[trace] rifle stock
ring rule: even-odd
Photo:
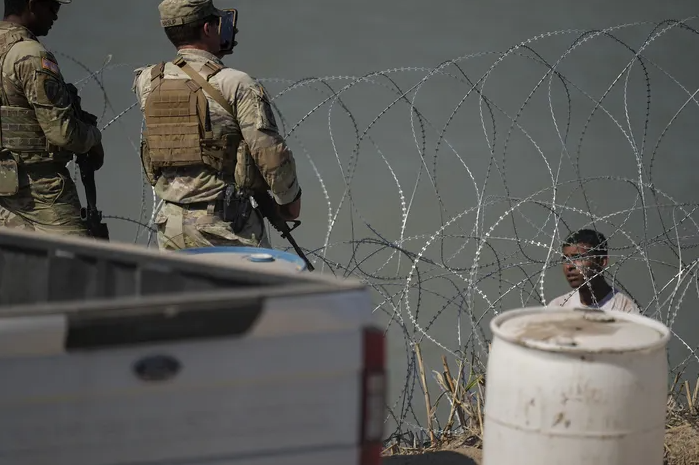
[[[267,192],[253,194],[253,196],[260,212],[281,235],[282,238],[287,240],[300,258],[304,260],[309,271],[314,271],[314,267],[300,248],[291,234],[292,230],[299,226],[301,222],[297,220],[292,220],[293,226],[290,228],[286,220],[279,215],[276,202]]]

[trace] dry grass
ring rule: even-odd
[[[383,463],[387,465],[479,465],[481,461],[481,450],[483,434],[483,418],[485,381],[483,374],[478,374],[472,369],[468,370],[468,379],[462,379],[462,364],[456,370],[457,378],[453,377],[445,356],[442,357],[443,369],[441,373],[433,372],[442,392],[433,403],[428,389],[419,345],[416,350],[420,373],[420,380],[425,393],[427,424],[430,428],[429,442],[422,444],[409,444],[393,442],[385,449]],[[693,388],[687,380],[680,382],[681,374],[677,374],[668,397],[668,408],[665,441],[665,458],[664,465],[699,465],[699,378]],[[437,436],[432,429],[435,420],[434,415],[437,404],[445,398],[451,402],[451,410],[441,436]],[[460,432],[455,431],[457,421]]]
[[[668,400],[668,412],[665,439],[665,465],[699,465],[699,417],[698,413],[699,403],[699,378],[695,383],[694,389],[691,389],[689,381],[679,382],[681,374],[677,374],[673,383]]]
[[[677,426],[669,427],[666,432],[665,441],[665,465],[695,465],[699,464],[699,427],[694,423],[688,422]]]
[[[388,446],[384,452],[384,463],[399,465],[426,465],[436,463],[447,465],[467,465],[480,463],[483,425],[484,389],[485,385],[484,376],[473,369],[477,364],[473,360],[468,370],[463,370],[463,363],[458,365],[455,378],[445,356],[442,356],[443,371],[433,373],[442,392],[432,403],[426,380],[424,366],[419,345],[416,345],[415,350],[420,374],[419,378],[424,391],[427,408],[426,415],[428,428],[432,429],[437,405],[446,399],[450,402],[451,406],[446,425],[442,429],[443,433],[439,437],[431,430],[428,444],[408,444],[395,442]],[[456,428],[462,432],[456,433]]]

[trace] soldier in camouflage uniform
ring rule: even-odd
[[[146,120],[141,155],[145,172],[157,195],[165,201],[155,220],[158,228],[158,244],[161,250],[216,246],[251,246],[270,247],[262,215],[251,206],[247,213],[233,220],[222,213],[222,195],[232,184],[249,205],[249,193],[271,191],[282,217],[291,220],[299,217],[301,191],[296,173],[294,157],[278,131],[268,98],[263,88],[246,73],[224,66],[221,58],[230,52],[235,43],[231,37],[230,48],[224,48],[222,35],[224,11],[216,9],[210,0],[164,0],[159,6],[161,22],[166,34],[177,50],[177,58],[171,62],[140,68],[135,71],[134,89]]]
[[[72,0],[5,0],[4,18],[0,23],[0,68],[3,74],[0,89],[0,225],[47,233],[88,236],[87,228],[80,217],[80,202],[76,187],[66,167],[74,154],[86,154],[90,164],[97,170],[102,166],[104,154],[102,148],[100,131],[95,127],[81,122],[73,105],[73,98],[67,87],[54,56],[36,38],[47,35],[57,16],[61,4],[68,4]]]

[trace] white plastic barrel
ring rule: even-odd
[[[293,273],[298,273],[307,270],[305,262],[298,256],[291,253],[273,249],[252,247],[222,246],[224,247],[208,247],[184,249],[179,252],[213,263],[232,265],[237,263],[252,264],[257,268],[278,271],[287,271]]]
[[[608,311],[536,307],[507,311],[493,318],[490,324],[493,340],[487,364],[483,456],[483,465],[662,465],[668,382],[666,350],[671,331],[661,323],[640,315]]]

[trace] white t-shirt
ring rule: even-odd
[[[580,298],[579,291],[575,290],[560,296],[552,300],[548,305],[550,307],[566,307],[589,308],[599,308],[605,310],[611,310],[641,314],[640,310],[633,300],[613,287],[612,291],[599,302],[588,306],[582,304]]]

